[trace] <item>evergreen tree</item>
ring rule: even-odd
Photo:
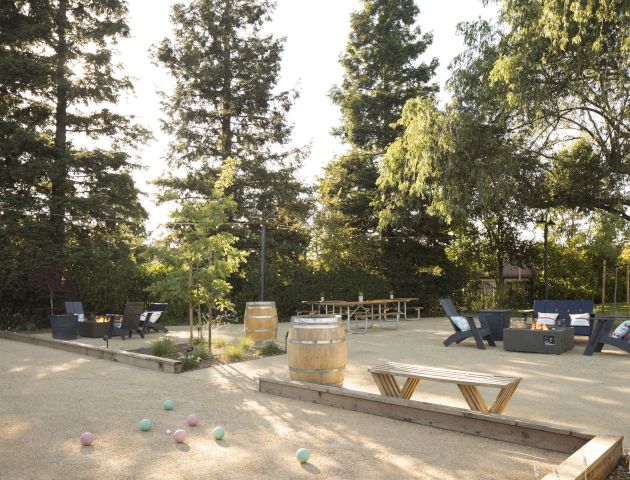
[[[336,257],[345,259],[354,267],[378,272],[387,287],[399,293],[417,291],[420,271],[431,271],[428,265],[445,264],[444,244],[448,239],[442,222],[426,214],[426,206],[417,200],[413,208],[400,209],[379,227],[379,211],[390,203],[390,192],[377,190],[380,161],[387,148],[403,131],[397,122],[407,101],[419,97],[431,97],[438,88],[430,83],[437,66],[436,58],[425,64],[418,60],[433,40],[431,34],[423,34],[415,24],[419,11],[413,0],[363,0],[362,9],[352,14],[350,38],[341,62],[345,72],[341,85],[331,89],[331,99],[341,108],[342,124],[333,132],[351,147],[349,152],[335,159],[327,166],[319,188],[319,200],[323,207],[316,220],[322,232],[321,253],[331,269]],[[437,277],[429,275],[419,282],[435,292]]]
[[[454,99],[441,112],[433,99],[417,99],[407,102],[399,124],[405,131],[389,148],[383,160],[379,182],[381,189],[390,192],[391,201],[382,212],[383,221],[396,218],[396,211],[408,210],[407,205],[420,200],[428,203],[431,212],[440,217],[459,237],[449,252],[462,263],[468,263],[473,273],[490,274],[495,278],[500,299],[503,291],[503,267],[506,262],[519,264],[527,245],[519,239],[519,230],[529,218],[528,202],[537,197],[535,161],[523,151],[523,142],[509,134],[513,117],[497,100],[504,92],[503,87],[488,81],[497,52],[489,25],[480,22],[461,26],[469,49],[453,61],[453,74],[448,83]],[[471,258],[471,262],[461,262],[464,257]]]
[[[146,131],[133,125],[130,118],[113,113],[107,105],[116,103],[122,93],[132,88],[128,78],[116,76],[112,49],[118,39],[130,34],[125,21],[126,6],[124,1],[70,0],[14,0],[0,3],[0,161],[3,167],[0,182],[0,242],[3,246],[3,258],[12,258],[11,263],[2,265],[2,278],[10,281],[14,290],[13,301],[24,301],[26,294],[24,276],[41,265],[55,265],[77,275],[91,269],[95,261],[90,254],[96,244],[105,242],[109,248],[125,252],[118,261],[132,265],[131,241],[142,229],[138,223],[145,217],[129,172],[133,168],[127,148],[146,138]],[[106,148],[91,147],[98,139],[107,139],[111,144]],[[120,224],[113,223],[111,219],[122,220]]]
[[[269,220],[269,249],[277,266],[280,257],[290,260],[288,266],[305,253],[308,241],[302,227],[310,209],[305,198],[306,190],[294,176],[301,163],[302,151],[287,147],[292,129],[286,118],[296,94],[291,91],[276,92],[280,67],[283,41],[265,33],[264,28],[275,6],[269,0],[195,0],[189,3],[174,5],[172,15],[175,32],[173,39],[164,39],[157,47],[155,53],[157,60],[168,69],[175,81],[174,93],[164,95],[164,106],[167,118],[163,123],[163,129],[173,137],[167,157],[170,166],[184,170],[184,175],[172,175],[158,182],[169,192],[178,192],[181,199],[208,198],[208,179],[214,177],[227,158],[236,158],[239,164],[234,183],[226,192],[236,200],[237,208],[230,220],[247,223],[256,210]],[[233,231],[240,237],[239,248],[258,249],[260,224],[253,223]],[[245,290],[250,300],[257,290],[258,258],[252,254],[247,268],[249,280],[236,286],[237,292]]]
[[[438,89],[430,83],[438,64],[437,59],[432,59],[429,64],[418,63],[419,58],[432,42],[432,34],[423,34],[418,26],[414,27],[419,11],[413,0],[363,0],[363,9],[354,13],[351,18],[351,32],[346,50],[341,60],[345,73],[341,86],[331,89],[331,99],[341,108],[342,124],[335,132],[347,143],[362,150],[377,155],[381,155],[401,131],[395,125],[407,100],[412,98],[429,96]]]

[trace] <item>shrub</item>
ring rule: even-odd
[[[217,326],[224,324],[234,324],[239,323],[239,317],[237,312],[233,310],[229,310],[221,313],[215,317],[214,322]]]
[[[284,353],[284,352],[276,342],[270,341],[271,342],[266,342],[261,348],[261,354],[264,356],[271,356],[278,355]]]
[[[184,370],[189,370],[194,369],[199,367],[201,360],[201,358],[193,354],[184,354],[180,356]]]
[[[243,348],[239,345],[229,345],[224,349],[223,354],[228,361],[235,361],[242,360],[245,355]]]
[[[152,355],[157,356],[163,357],[169,354],[172,350],[174,346],[174,340],[169,337],[165,337],[150,344],[150,350]]]
[[[218,348],[224,348],[227,344],[227,342],[225,338],[221,337],[217,337],[212,340],[212,345]]]
[[[239,338],[238,343],[239,347],[245,352],[246,352],[254,348],[255,344],[255,341],[250,337],[243,337]]]
[[[205,343],[200,343],[193,348],[192,355],[197,357],[201,360],[206,360],[210,358],[211,354],[207,347]]]

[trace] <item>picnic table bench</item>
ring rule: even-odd
[[[381,395],[386,396],[410,399],[421,380],[430,380],[456,384],[471,409],[485,413],[493,413],[500,414],[505,410],[521,379],[520,377],[512,377],[472,372],[390,362],[385,364],[368,369],[372,375]],[[495,401],[491,407],[486,404],[477,387],[492,387],[500,389]],[[395,377],[401,377],[406,378],[404,385],[401,387]]]

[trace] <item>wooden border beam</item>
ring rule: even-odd
[[[606,479],[610,473],[617,465],[622,455],[622,447],[623,437],[611,436],[605,436],[597,436],[575,452],[557,467],[555,472],[546,475],[542,480],[595,480]]]
[[[548,450],[566,453],[573,453],[592,439],[593,435],[563,427],[493,414],[486,414],[469,410],[398,398],[384,397],[380,395],[340,388],[300,382],[262,377],[259,380],[259,392],[365,413],[372,414],[482,437]]]
[[[73,341],[66,341],[36,337],[32,335],[4,331],[0,331],[0,339],[11,340],[38,346],[43,346],[78,354],[132,365],[138,367],[161,371],[168,373],[181,373],[183,369],[182,361],[142,354],[134,352],[123,351],[94,346]]]
[[[264,377],[259,377],[259,392],[365,413],[377,415],[496,440],[547,450],[572,454],[557,467],[554,472],[545,476],[542,480],[605,480],[618,463],[622,455],[623,436],[596,435],[577,431],[564,427],[493,414],[485,414],[468,410],[397,398],[383,396],[340,388]]]

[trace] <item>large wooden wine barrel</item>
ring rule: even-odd
[[[271,301],[265,301],[263,302],[247,302],[244,318],[244,323],[245,335],[253,339],[257,342],[276,339],[277,334],[277,326],[278,320],[275,302]]]
[[[347,346],[343,324],[340,316],[328,315],[314,315],[310,316],[292,316],[287,345],[290,379],[301,381],[341,387],[344,380],[347,357]]]

